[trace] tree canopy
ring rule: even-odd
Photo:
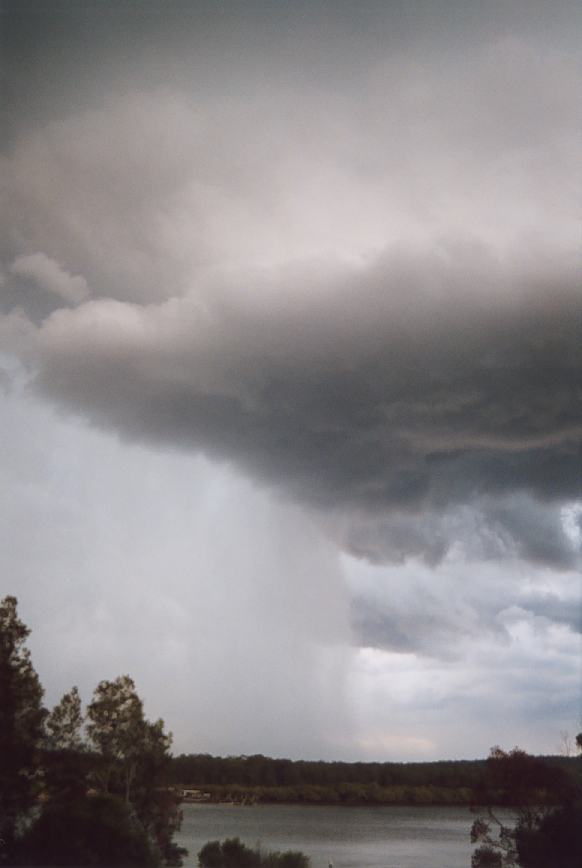
[[[177,802],[168,783],[171,736],[165,732],[163,721],[148,722],[132,679],[127,675],[99,683],[84,716],[81,699],[76,686],[66,693],[50,713],[42,705],[43,691],[25,643],[30,632],[17,615],[17,599],[8,596],[0,604],[0,849],[0,863],[59,865],[180,865],[183,852],[172,840],[181,820]]]
[[[20,818],[30,810],[35,800],[35,776],[38,766],[38,753],[45,711],[42,706],[43,690],[32,664],[29,651],[25,644],[30,631],[18,617],[16,597],[9,596],[0,602],[0,838],[3,844],[0,850],[0,860],[13,847]]]
[[[550,868],[579,868],[582,862],[582,791],[578,782],[561,768],[551,765],[516,748],[508,753],[496,746],[491,752],[487,764],[485,777],[474,794],[481,811],[471,828],[471,841],[479,844],[472,856],[472,868]],[[500,819],[494,806],[502,804],[516,809],[515,827]]]
[[[64,694],[59,702],[47,716],[45,720],[45,740],[47,748],[54,750],[72,750],[76,751],[84,749],[83,732],[83,719],[81,699],[77,687],[73,687],[69,692]]]

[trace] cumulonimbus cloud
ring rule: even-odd
[[[575,401],[578,365],[578,284],[571,195],[560,198],[572,174],[574,132],[566,95],[574,93],[575,72],[559,57],[541,67],[530,47],[500,41],[487,51],[462,84],[453,69],[431,78],[420,62],[395,79],[395,66],[378,64],[369,78],[370,92],[363,100],[324,105],[316,90],[285,102],[264,95],[252,105],[226,108],[209,100],[194,107],[183,94],[136,95],[50,126],[20,143],[7,163],[14,209],[8,247],[18,263],[30,263],[37,249],[92,286],[93,298],[72,309],[56,308],[35,331],[40,363],[35,387],[48,398],[130,438],[195,449],[233,463],[264,484],[344,519],[344,546],[360,555],[399,560],[415,554],[437,563],[455,537],[454,509],[487,501],[480,513],[489,527],[500,527],[526,558],[568,566],[571,557],[562,545],[540,547],[505,504],[516,492],[548,505],[576,499],[580,426]],[[509,95],[498,86],[517,68]],[[554,120],[553,128],[539,122],[545,110]],[[287,123],[290,108],[303,123]]]
[[[521,512],[490,501],[520,492],[548,502],[573,500],[578,492],[577,474],[579,426],[575,403],[577,298],[573,276],[565,269],[547,276],[553,288],[551,300],[536,285],[523,291],[498,278],[505,291],[521,295],[507,302],[482,268],[458,264],[445,248],[442,262],[436,253],[419,266],[417,255],[385,256],[367,271],[343,272],[340,287],[317,287],[294,304],[249,304],[237,294],[202,300],[195,293],[148,308],[105,299],[53,314],[38,332],[43,362],[36,386],[54,400],[82,412],[101,426],[114,428],[135,439],[199,449],[216,458],[232,461],[260,481],[328,511],[356,512],[362,517],[386,516],[385,527],[396,531],[377,534],[382,558],[417,553],[436,560],[449,546],[452,527],[442,516],[455,505],[490,500],[482,511],[487,527],[498,526],[532,559],[569,562],[559,532],[541,542]],[[352,532],[353,550],[369,556],[375,547],[364,533]],[[467,284],[473,288],[469,299],[460,290]]]

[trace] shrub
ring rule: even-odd
[[[527,868],[547,868],[548,864],[556,868],[578,868],[582,863],[582,803],[577,803],[554,809],[541,818],[533,828],[517,824],[516,837],[519,864]]]
[[[476,849],[473,854],[471,864],[472,868],[502,868],[502,857],[498,852],[488,845],[484,845]]]
[[[276,852],[268,852],[264,853],[258,848],[253,849],[242,843],[239,838],[227,839],[222,843],[215,841],[208,842],[199,852],[198,859],[201,868],[309,868],[309,859],[302,853],[294,851]]]
[[[62,866],[122,866],[126,868],[152,868],[159,865],[159,859],[143,828],[122,800],[112,795],[84,796],[75,802],[52,802],[47,805],[20,841],[20,862],[25,865]]]

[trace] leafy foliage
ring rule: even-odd
[[[474,821],[471,831],[471,842],[481,844],[472,855],[472,868],[549,868],[577,868],[582,862],[582,809],[576,801],[578,787],[562,768],[551,765],[516,748],[508,753],[495,746],[488,759],[485,779],[475,793],[481,808],[481,815]],[[499,818],[493,806],[499,804],[513,807],[516,812],[516,826],[508,826]]]
[[[153,723],[145,719],[142,702],[129,675],[100,683],[89,706],[87,732],[91,744],[84,742],[84,719],[80,697],[76,687],[66,693],[49,715],[42,706],[43,692],[25,644],[29,631],[16,615],[17,599],[8,596],[0,605],[0,862],[15,864],[16,859],[25,859],[27,864],[96,865],[180,865],[184,852],[172,840],[181,822],[177,801],[167,783],[171,738],[160,719]]]
[[[136,692],[134,683],[130,677],[126,675],[118,678],[114,681],[101,681],[95,690],[93,700],[87,708],[87,735],[103,759],[103,773],[101,783],[105,791],[109,791],[111,777],[115,774],[122,776],[125,787],[125,799],[129,801],[131,786],[138,762],[142,732],[144,724],[143,705]]]
[[[474,788],[483,774],[485,761],[445,761],[429,763],[384,763],[305,761],[271,758],[260,755],[233,757],[215,757],[204,754],[178,756],[171,761],[172,781],[185,786],[203,787],[217,801],[246,801],[268,803],[333,804],[371,805],[376,804],[469,805]]]
[[[472,856],[471,864],[472,868],[502,868],[503,864],[503,857],[495,847],[485,843],[475,850]]]
[[[151,836],[168,864],[179,865],[184,852],[172,842],[173,833],[179,828],[181,818],[176,798],[166,785],[170,758],[171,735],[165,733],[163,721],[150,722],[145,719],[142,702],[136,692],[133,680],[125,674],[113,681],[102,681],[97,687],[87,711],[87,732],[102,761],[97,774],[98,782],[105,793],[113,792],[132,805],[137,817]]]
[[[474,822],[471,831],[471,843],[481,842],[479,847],[473,852],[471,864],[473,868],[511,868],[517,864],[517,853],[515,835],[515,830],[503,824],[494,813],[492,809],[488,810],[488,819],[480,818]]]
[[[84,796],[74,801],[57,801],[47,805],[20,843],[20,864],[36,865],[40,856],[44,866],[112,866],[155,866],[159,864],[157,854],[153,848],[144,829],[135,819],[128,805],[119,798],[105,795]]]
[[[64,694],[62,698],[45,720],[45,737],[47,749],[77,751],[82,750],[84,746],[82,734],[83,718],[81,700],[77,687],[73,687],[69,692]]]
[[[546,868],[550,865],[554,868],[578,868],[582,863],[582,802],[578,802],[558,808],[540,817],[537,823],[532,827],[519,824],[516,830],[516,842],[518,854],[518,863],[525,868]]]
[[[421,763],[382,763],[306,761],[292,761],[288,759],[274,759],[260,755],[219,757],[202,754],[177,756],[171,760],[171,779],[182,787],[203,788],[216,801],[239,801],[269,803],[334,804],[369,805],[374,804],[397,805],[471,805],[474,801],[474,793],[482,789],[487,767],[486,760],[464,761],[444,761]],[[576,775],[577,760],[572,757],[550,757],[543,761],[551,769],[562,769],[557,773],[569,778]],[[492,796],[492,804],[499,804],[504,795],[500,792]]]
[[[474,788],[482,777],[486,761],[444,761],[428,763],[360,762],[293,761],[288,759],[274,759],[262,755],[217,757],[206,754],[179,755],[172,760],[172,778],[177,783],[194,783],[205,786],[231,786],[272,788],[310,786],[322,787],[329,791],[347,785],[369,787],[373,785],[383,788],[407,787],[411,788],[429,786],[445,790],[451,789]]]
[[[0,853],[0,860],[9,858],[21,819],[34,803],[36,792],[36,774],[38,766],[38,749],[45,712],[42,706],[43,691],[30,659],[30,653],[24,644],[30,632],[17,615],[17,600],[9,595],[0,604],[0,838],[3,843]]]
[[[223,842],[215,841],[208,842],[199,852],[198,859],[201,868],[308,868],[310,861],[303,853],[297,851],[273,852],[264,852],[259,849],[250,848],[241,842],[239,838],[231,838]]]

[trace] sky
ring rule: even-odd
[[[4,444],[0,456],[0,595],[15,594],[49,706],[74,684],[87,702],[98,681],[130,673],[152,719],[161,716],[174,735],[174,751],[378,761],[483,757],[494,744],[552,754],[582,723],[580,410],[580,7],[570,0],[496,0],[231,2],[8,0],[3,3],[0,276],[0,408]]]

